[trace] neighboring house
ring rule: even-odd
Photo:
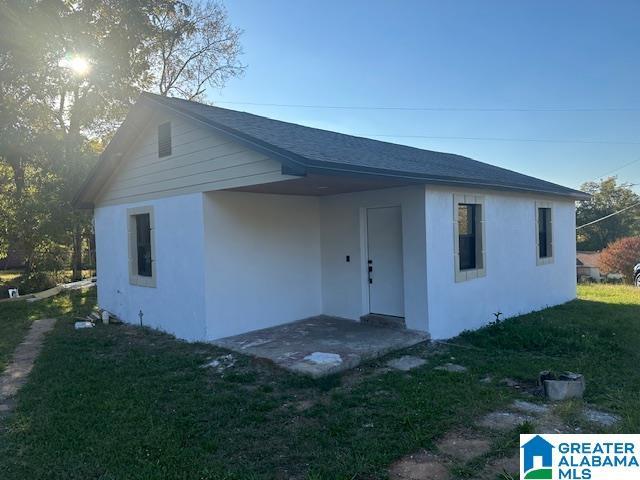
[[[150,325],[189,340],[209,340],[321,314],[354,319],[370,313],[393,316],[411,329],[429,332],[433,338],[444,338],[487,324],[497,311],[508,317],[568,301],[576,297],[575,254],[575,201],[589,198],[585,193],[452,154],[435,152],[316,129],[182,100],[144,94],[132,109],[75,200],[78,205],[94,209],[96,238],[99,305],[128,322]]]
[[[577,277],[580,282],[586,279],[591,281],[600,282],[602,279],[600,268],[600,252],[586,251],[577,252],[576,258],[577,270]]]

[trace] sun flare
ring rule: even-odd
[[[60,66],[66,68],[70,69],[73,73],[79,76],[84,76],[89,73],[91,69],[91,65],[88,60],[84,57],[77,55],[70,55],[64,57],[60,62]]]

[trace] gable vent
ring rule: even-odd
[[[172,151],[171,134],[171,123],[169,122],[158,125],[158,156],[163,157],[171,155]]]

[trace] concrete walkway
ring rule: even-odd
[[[57,319],[42,319],[34,321],[28,333],[23,341],[15,350],[11,361],[0,378],[0,416],[10,413],[13,409],[15,402],[15,396],[21,387],[27,382],[28,376],[32,369],[35,361],[41,350],[45,334],[49,332],[55,325]]]
[[[279,366],[294,372],[305,374],[316,378],[352,368],[364,361],[381,356],[392,351],[408,347],[428,340],[428,334],[414,331],[373,326],[354,321],[321,315],[298,321],[217,340],[212,343],[225,348],[257,357],[269,359]]]

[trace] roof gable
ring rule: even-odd
[[[141,201],[161,197],[223,189],[235,188],[292,179],[282,173],[281,163],[231,140],[225,135],[217,132],[188,118],[169,111],[158,111],[144,120],[145,125],[134,141],[121,146],[124,152],[119,163],[113,170],[111,177],[101,185],[94,202],[100,206]],[[160,134],[162,130],[170,132],[170,137],[163,138],[172,152],[168,155],[163,155],[160,150]]]

